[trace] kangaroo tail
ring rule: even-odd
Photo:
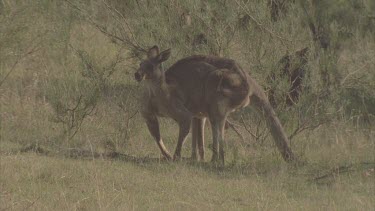
[[[273,136],[275,143],[283,158],[287,162],[291,162],[296,160],[295,156],[288,145],[288,138],[276,114],[268,100],[261,87],[253,80],[250,80],[255,90],[251,96],[251,102],[257,107],[265,112],[266,120],[272,136]]]

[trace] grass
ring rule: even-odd
[[[308,162],[302,166],[294,167],[284,162],[274,154],[267,157],[255,155],[235,164],[229,162],[224,169],[218,169],[207,163],[194,163],[187,161],[181,161],[176,163],[163,161],[157,158],[134,156],[101,157],[93,156],[89,153],[72,156],[61,151],[35,150],[37,147],[27,149],[13,143],[1,141],[1,175],[0,179],[1,189],[1,209],[19,210],[23,209],[44,210],[174,210],[194,210],[198,209],[213,210],[243,209],[250,210],[371,210],[374,206],[375,181],[373,145],[373,140],[360,139],[347,150],[347,140],[343,139],[336,143],[319,147],[311,146],[306,155]]]

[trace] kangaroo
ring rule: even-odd
[[[203,131],[206,118],[210,121],[212,129],[213,147],[212,162],[219,162],[224,165],[224,151],[225,147],[224,134],[224,128],[227,116],[237,109],[247,106],[251,101],[264,110],[273,136],[277,145],[285,161],[292,161],[294,157],[287,143],[288,139],[262,88],[233,60],[214,56],[207,56],[197,55],[184,58],[178,61],[164,72],[160,65],[169,58],[171,53],[170,48],[160,53],[158,46],[154,46],[148,50],[147,57],[141,64],[134,77],[138,82],[145,81],[145,87],[141,113],[151,134],[154,138],[163,155],[167,159],[172,159],[171,155],[164,145],[160,133],[157,117],[169,117],[175,120],[179,126],[178,142],[173,156],[173,160],[180,159],[182,146],[192,126],[192,159],[197,159],[197,150],[199,150],[200,159],[204,161],[204,144]]]

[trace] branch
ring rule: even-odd
[[[146,52],[146,50],[135,41],[135,39],[134,35],[132,35],[133,39],[133,41],[126,37],[123,37],[123,38],[111,33],[105,29],[106,28],[100,25],[96,22],[94,20],[91,16],[87,14],[87,12],[83,9],[74,4],[69,0],[65,0],[70,6],[80,12],[81,15],[86,18],[87,21],[101,32],[106,36],[113,39],[118,41],[133,48],[138,51],[142,52]],[[130,27],[127,23],[127,25],[130,30]],[[109,6],[108,4],[108,8],[112,8]],[[124,21],[126,20],[125,17],[123,16],[125,20]],[[131,32],[130,32],[131,34],[133,33]]]
[[[307,10],[303,1],[300,1],[300,4],[307,18],[308,24],[311,31],[312,32],[314,41],[318,40],[318,33],[316,27],[312,18],[309,14]]]
[[[336,167],[327,173],[323,175],[313,178],[312,181],[316,181],[330,177],[338,175],[341,173],[343,173],[353,171],[353,169],[351,169],[352,165],[347,165],[349,166],[340,166]]]
[[[133,32],[125,16],[121,13],[115,8],[111,6],[104,0],[102,0],[103,2],[107,7],[110,11],[114,11],[115,13],[121,17],[127,28],[131,36],[131,37],[137,46],[141,46],[140,45],[137,41]],[[146,51],[143,48],[141,49],[144,51]]]
[[[248,129],[246,124],[242,115],[241,116],[241,121],[245,129],[251,136],[257,140],[259,139],[259,136],[256,135],[251,132],[250,129]]]
[[[108,78],[117,70],[115,69],[118,64],[123,62],[126,59],[122,58],[121,57],[121,53],[122,49],[123,48],[119,49],[118,53],[117,53],[115,61],[112,62],[109,66],[104,68],[107,72],[108,69],[108,72],[105,77]]]
[[[343,86],[347,79],[351,76],[361,71],[368,66],[369,63],[364,64],[362,67],[359,68],[355,71],[348,73],[340,83],[341,86]]]
[[[237,129],[233,123],[228,120],[226,120],[226,122],[229,126],[230,127],[232,128],[241,139],[243,142],[245,140],[243,136]]]
[[[9,70],[5,76],[0,82],[0,88],[9,76],[14,70],[15,68],[20,62],[22,60],[28,56],[39,50],[38,48],[40,44],[41,44],[43,40],[40,40],[37,44],[28,51],[19,57],[16,61],[12,66],[10,70]],[[40,34],[33,39],[30,43],[33,43],[33,41],[45,34],[46,32],[42,34]],[[31,46],[33,44],[29,45]]]
[[[301,126],[299,124],[298,126],[288,138],[290,139],[288,140],[291,140],[297,135],[303,131],[307,129],[311,129],[313,130],[322,125],[326,123],[327,122],[320,122],[314,125],[308,125],[309,122],[307,120],[303,122]]]

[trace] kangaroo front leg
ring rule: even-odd
[[[166,159],[171,160],[172,158],[170,154],[166,148],[161,138],[160,133],[159,124],[157,119],[156,116],[151,116],[143,115],[144,119],[145,118],[148,129],[151,134],[155,139],[158,146],[161,151],[161,152]]]
[[[173,159],[176,160],[180,159],[181,157],[181,152],[182,146],[190,130],[190,119],[179,123],[179,133],[178,142],[175,153]]]
[[[181,149],[184,142],[190,130],[190,128],[193,116],[192,115],[182,104],[178,103],[176,103],[174,108],[172,109],[171,113],[176,122],[178,123],[179,127],[179,132],[178,141],[174,156],[174,160],[178,160],[181,156]]]
[[[198,160],[197,149],[199,150],[200,161],[204,161],[204,130],[205,118],[199,119],[201,118],[193,118],[192,123],[192,150],[191,159],[193,160]]]

